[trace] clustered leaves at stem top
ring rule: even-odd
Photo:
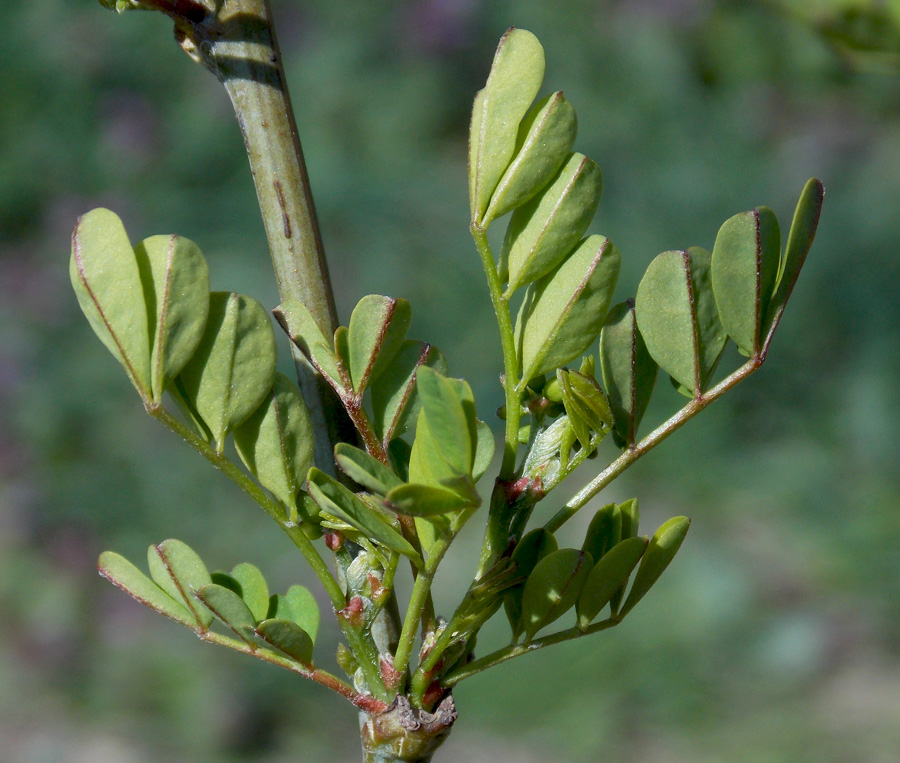
[[[587,233],[602,196],[602,174],[594,161],[572,150],[577,130],[576,111],[560,91],[537,99],[544,76],[544,50],[532,33],[513,29],[502,37],[485,87],[474,99],[469,152],[470,229],[483,264],[502,342],[505,431],[501,463],[490,499],[482,553],[474,582],[448,619],[436,614],[430,590],[440,563],[458,534],[482,503],[477,484],[492,462],[494,439],[465,380],[450,378],[443,354],[425,342],[406,338],[412,312],[405,300],[370,294],[359,300],[347,324],[326,337],[303,302],[291,299],[274,310],[277,320],[306,360],[334,390],[360,437],[334,448],[337,479],[325,463],[314,467],[310,417],[296,384],[275,371],[275,340],[266,310],[248,296],[209,291],[207,266],[196,244],[176,236],[153,236],[133,247],[118,216],[101,208],[81,217],[73,234],[71,276],[80,305],[96,333],[122,366],[148,412],[178,433],[257,502],[302,552],[328,595],[346,642],[337,654],[347,682],[317,667],[313,655],[319,616],[310,592],[299,586],[273,597],[259,569],[247,563],[213,574],[187,545],[171,539],[149,549],[149,577],[111,551],[100,557],[100,572],[123,590],[203,637],[286,667],[339,692],[371,714],[383,711],[401,694],[422,712],[444,707],[444,728],[455,717],[447,706],[450,687],[478,671],[541,647],[615,626],[643,598],[677,553],[691,523],[684,517],[670,518],[650,538],[640,535],[637,499],[598,508],[580,548],[559,548],[556,531],[614,477],[714,399],[761,366],[814,236],[824,191],[811,179],[801,196],[784,252],[775,215],[763,206],[724,222],[711,253],[697,246],[662,253],[651,262],[633,298],[612,305],[621,255],[605,236]],[[527,529],[534,506],[590,457],[609,433],[622,453],[544,526]],[[391,652],[380,652],[371,630],[395,599],[394,581],[402,558],[415,579],[401,631]],[[642,440],[637,435],[660,367],[690,400],[684,408]],[[474,638],[501,606],[510,622],[511,643],[476,659]],[[729,339],[749,360],[716,384],[716,368]],[[485,231],[505,215],[509,218],[499,258],[494,256]],[[573,611],[571,626],[541,637],[541,632]],[[332,573],[314,542],[322,537],[337,569]],[[166,391],[177,404],[180,418],[163,407]],[[225,447],[230,436],[243,469]]]

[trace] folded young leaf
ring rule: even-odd
[[[246,296],[215,291],[210,296],[210,310],[205,332],[198,349],[179,376],[180,386],[211,432],[216,449],[222,453],[226,434],[247,419],[261,404],[271,389],[275,372],[276,348],[271,323],[265,309],[255,300]]]
[[[135,249],[135,256],[142,273],[145,298],[151,320],[151,388],[153,400],[159,402],[167,385],[183,368],[197,349],[203,335],[209,311],[209,280],[207,264],[200,250],[193,241],[173,235],[158,235],[143,240]]]
[[[284,302],[273,311],[273,315],[292,341],[303,353],[307,359],[329,382],[334,387],[341,387],[341,375],[338,369],[331,341],[327,339],[310,312],[300,300],[292,299]]]
[[[499,43],[485,88],[476,97],[471,127],[469,169],[470,201],[473,221],[480,220],[500,179],[514,155],[519,125],[542,85],[545,64],[543,48],[535,36],[525,30],[511,28],[504,34]]]
[[[757,357],[761,350],[769,302],[774,290],[779,268],[781,246],[779,225],[773,212],[765,206],[734,216],[725,222],[719,230],[712,253],[711,268],[711,281],[720,320],[726,332],[735,342],[741,352],[748,356]]]
[[[650,541],[644,554],[625,603],[617,615],[621,619],[633,608],[650,589],[669,565],[682,544],[690,525],[690,519],[683,517],[675,517],[662,524]]]
[[[196,595],[213,614],[216,618],[248,644],[255,647],[257,645],[255,629],[257,621],[248,606],[238,594],[226,587],[211,583],[200,588]]]
[[[98,570],[100,575],[141,603],[159,613],[192,629],[199,626],[196,616],[183,605],[180,595],[177,601],[173,598],[124,557],[114,552],[106,551],[101,554],[98,561]]]
[[[342,520],[358,530],[371,540],[421,563],[421,559],[406,539],[389,523],[388,519],[369,506],[348,489],[326,474],[315,468],[309,470],[307,481],[309,493],[323,511]]]
[[[619,252],[608,239],[599,235],[593,235],[584,240],[558,269],[529,287],[516,321],[516,339],[524,383],[538,375],[562,366],[582,354],[599,334],[617,281],[620,264]]]
[[[256,621],[264,620],[268,612],[270,601],[268,585],[260,570],[252,564],[246,562],[236,565],[232,570],[230,575],[240,588],[240,595],[252,614]]]
[[[312,666],[313,639],[306,631],[294,622],[280,619],[269,619],[260,623],[256,628],[256,632],[264,641],[298,662],[308,666]]]
[[[373,423],[377,436],[385,443],[400,436],[410,428],[417,417],[420,407],[420,400],[416,390],[416,372],[420,366],[430,367],[445,376],[448,370],[445,359],[436,347],[416,340],[407,340],[402,343],[391,364],[370,383]]]
[[[543,528],[537,528],[524,535],[514,549],[511,559],[514,564],[514,574],[516,578],[521,578],[522,582],[505,590],[503,598],[505,611],[513,633],[513,640],[518,641],[522,631],[522,598],[525,582],[539,561],[549,554],[558,550],[558,544],[553,534]]]
[[[408,301],[401,299],[394,299],[378,295],[368,295],[360,300],[351,315],[348,332],[348,364],[354,392],[358,395],[389,366],[403,343],[411,318],[411,311]]]
[[[73,232],[69,275],[80,306],[97,336],[123,366],[131,382],[145,401],[151,401],[150,331],[144,286],[134,251],[120,219],[110,210],[97,208],[80,217]]]
[[[557,268],[577,244],[587,229],[598,207],[602,191],[602,174],[596,163],[581,154],[575,153],[570,156],[549,185],[537,196],[514,212],[509,223],[503,245],[500,264],[501,280],[508,278],[507,297],[517,289],[536,280]]]
[[[202,586],[211,582],[210,573],[198,554],[186,544],[176,539],[169,539],[157,545],[151,545],[148,550],[148,564],[151,577],[170,596],[183,602],[199,624],[204,628],[208,627],[212,619],[211,615],[196,601],[195,594]]]
[[[335,459],[341,470],[362,487],[375,495],[384,496],[391,490],[403,484],[402,480],[389,468],[366,452],[347,443],[340,443],[335,446]]]
[[[576,435],[583,448],[591,448],[591,432],[606,433],[612,428],[613,422],[611,410],[605,396],[596,381],[591,377],[578,372],[564,369],[557,369],[557,376],[560,386],[564,406]]]
[[[599,353],[602,379],[615,423],[613,436],[620,447],[629,447],[635,443],[639,424],[647,408],[655,384],[658,366],[649,353],[637,325],[633,300],[629,300],[615,306],[610,310],[600,334]]]
[[[638,287],[636,301],[637,322],[651,357],[678,383],[689,397],[699,396],[706,388],[727,341],[727,336],[719,320],[710,280],[710,253],[698,247],[682,251],[668,251],[657,256],[648,267]]]
[[[530,642],[537,632],[560,617],[575,605],[593,565],[593,561],[589,553],[575,549],[561,549],[548,555],[539,561],[528,578],[522,594],[522,628],[526,642]]]
[[[244,464],[266,489],[288,508],[292,521],[296,521],[298,512],[298,496],[313,458],[313,432],[308,411],[299,390],[294,383],[280,372],[276,372],[268,397],[249,418],[235,428],[233,433],[236,449]]]
[[[623,590],[631,573],[644,554],[648,544],[648,538],[632,537],[624,540],[613,547],[601,559],[596,562],[587,579],[576,604],[579,628],[586,629],[614,596]]]
[[[763,353],[767,349],[804,263],[815,236],[824,197],[824,187],[818,179],[813,178],[806,183],[796,208],[780,268],[775,292],[769,304],[764,329],[765,339]]]
[[[524,204],[537,194],[552,180],[568,157],[577,132],[577,119],[574,108],[561,91],[549,95],[534,105],[519,127],[515,156],[500,180],[483,219],[484,228],[493,220]]]

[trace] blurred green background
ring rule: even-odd
[[[900,379],[900,89],[897,3],[855,0],[778,4],[717,0],[394,0],[273,0],[341,314],[366,292],[409,298],[415,311],[412,334],[440,345],[456,374],[471,380],[484,418],[499,404],[497,336],[467,227],[465,145],[471,99],[486,77],[497,38],[511,24],[535,31],[547,49],[547,89],[564,89],[580,115],[578,147],[604,167],[606,193],[593,229],[614,239],[625,261],[617,300],[633,294],[642,271],[659,250],[711,244],[721,221],[758,204],[773,206],[785,230],[805,179],[820,176],[829,190],[819,234],[765,368],[678,434],[603,494],[610,501],[638,495],[650,530],[670,514],[687,513],[695,522],[680,556],[651,595],[621,628],[510,662],[460,685],[454,694],[462,716],[439,761],[896,761],[900,754],[900,452],[897,436]],[[273,307],[277,299],[240,136],[222,88],[172,44],[170,22],[156,14],[110,14],[90,0],[5,0],[0,9],[0,390],[0,759],[14,761],[307,761],[359,759],[355,716],[341,700],[270,666],[201,644],[181,628],[143,609],[95,575],[95,557],[109,547],[140,561],[149,543],[176,536],[193,545],[214,569],[252,560],[279,590],[310,579],[290,545],[234,488],[144,414],[125,377],[82,319],[68,282],[69,235],[76,216],[100,204],[118,211],[134,239],[174,231],[198,241],[211,263],[213,288],[243,290]],[[449,609],[467,582],[478,531],[474,526],[440,579],[439,608]],[[662,382],[648,420],[660,420],[678,399]],[[578,546],[587,516],[561,542]],[[321,639],[325,662],[336,638],[333,627]]]

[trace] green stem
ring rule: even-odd
[[[336,692],[358,707],[364,708],[371,712],[387,709],[386,703],[378,701],[377,703],[370,697],[359,693],[345,682],[327,671],[311,666],[306,666],[274,652],[253,647],[241,640],[207,630],[193,629],[198,637],[209,643],[220,645],[289,670]]]
[[[332,289],[308,177],[267,0],[219,0],[216,11],[197,21],[196,16],[176,18],[176,35],[183,50],[208,69],[226,86],[243,136],[282,302],[296,297],[307,307],[326,337],[332,335],[338,323]],[[311,414],[316,440],[316,460],[325,470],[331,468],[333,445],[341,440],[347,426],[335,396],[319,374],[309,366],[296,348],[292,348],[298,375]],[[171,17],[176,15],[171,8],[162,7]],[[186,9],[197,4],[182,2]]]
[[[336,610],[345,607],[345,597],[334,577],[312,543],[299,526],[288,521],[281,506],[269,497],[263,489],[233,463],[187,426],[161,406],[147,407],[148,413],[188,443],[241,489],[270,516],[301,552],[323,586]]]
[[[622,454],[572,498],[544,527],[550,532],[555,532],[598,493],[637,460],[656,446],[730,389],[749,376],[761,367],[763,359],[758,356],[750,360],[708,391],[693,399],[677,413],[640,441],[626,450]]]
[[[431,548],[424,569],[420,571],[416,578],[394,658],[394,668],[399,672],[405,672],[408,667],[416,634],[424,613],[433,619],[433,604],[431,604],[431,587],[437,568],[455,536],[437,538]]]
[[[504,451],[498,480],[507,480],[513,477],[518,446],[518,438],[521,416],[520,396],[516,389],[518,381],[518,359],[515,346],[515,339],[508,302],[503,296],[502,285],[487,237],[486,231],[473,223],[470,230],[480,256],[488,285],[491,300],[498,324],[504,363],[504,384],[506,416]]]
[[[585,636],[613,627],[619,623],[618,619],[611,618],[594,624],[583,630],[576,627],[523,644],[512,644],[476,660],[446,675],[440,683],[447,688],[451,688],[463,680],[494,666],[524,654],[532,652],[544,647]]]

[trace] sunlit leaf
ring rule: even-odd
[[[511,28],[504,34],[499,43],[485,88],[476,97],[470,136],[470,199],[473,221],[481,218],[500,179],[514,155],[519,125],[542,85],[545,64],[543,48],[535,36],[526,30]]]
[[[197,626],[197,619],[184,605],[180,596],[177,601],[170,596],[161,588],[129,561],[120,555],[107,550],[100,555],[98,563],[98,572],[113,584],[144,605],[192,629]]]
[[[577,120],[574,108],[561,91],[549,95],[534,105],[519,127],[515,156],[500,180],[485,214],[483,223],[485,227],[493,220],[524,204],[543,189],[552,180],[568,157],[577,132]]]
[[[151,545],[148,550],[148,563],[151,576],[156,583],[172,597],[183,602],[203,627],[207,627],[212,619],[209,613],[199,606],[194,595],[198,589],[211,581],[210,574],[206,566],[197,553],[186,544],[176,539],[169,539],[157,545]]]
[[[719,320],[710,281],[710,253],[694,246],[689,250],[665,252],[657,256],[648,267],[638,287],[636,301],[636,315],[639,328],[651,356],[683,389],[688,396],[698,396],[705,390],[727,340],[727,336]]]
[[[524,381],[562,366],[582,354],[599,334],[617,281],[620,264],[619,252],[606,237],[595,235],[584,240],[558,269],[529,287],[516,322],[516,338]]]
[[[151,400],[150,331],[142,281],[134,251],[120,219],[110,210],[97,208],[80,217],[73,232],[70,265],[71,281],[81,308],[97,336],[122,365],[131,382],[144,400]]]
[[[683,517],[675,517],[662,524],[650,541],[637,572],[625,603],[617,616],[621,619],[637,604],[656,582],[668,566],[681,546],[690,526],[690,519]]]
[[[574,606],[588,577],[593,564],[590,554],[576,549],[561,549],[547,555],[536,564],[525,585],[522,596],[522,628],[526,642],[531,641],[537,632],[563,615]]]
[[[658,366],[649,353],[637,325],[633,300],[618,304],[610,310],[600,334],[599,354],[602,380],[614,419],[614,438],[621,448],[635,444],[639,424],[647,408],[655,383]]]
[[[181,387],[210,431],[218,452],[222,451],[226,434],[249,417],[261,404],[271,389],[275,372],[276,348],[271,323],[267,313],[257,301],[246,296],[215,291],[210,296],[210,310],[205,332],[198,349],[180,375]]]
[[[257,621],[248,606],[240,596],[228,588],[212,583],[200,588],[197,592],[197,596],[216,618],[248,644],[256,646],[255,629]]]
[[[389,366],[403,343],[411,318],[411,311],[408,301],[401,299],[394,299],[378,295],[368,295],[360,300],[352,312],[348,332],[348,363],[354,391],[359,394]]]
[[[551,182],[539,195],[513,213],[505,237],[501,254],[501,280],[508,278],[507,296],[519,288],[540,278],[558,267],[579,242],[590,223],[598,207],[602,190],[602,175],[598,166],[589,158],[577,153],[571,156]]]
[[[597,561],[589,574],[578,600],[576,607],[579,627],[586,628],[615,595],[623,589],[632,571],[642,557],[648,545],[647,538],[632,537],[624,540],[613,547],[601,559]]]
[[[265,620],[269,606],[269,591],[267,582],[258,568],[251,564],[245,562],[234,567],[230,574],[240,587],[240,596],[247,605],[256,621]]]
[[[284,302],[273,311],[274,316],[292,341],[303,353],[316,369],[334,385],[340,385],[341,377],[336,364],[332,343],[324,334],[307,308],[299,300],[291,299]]]
[[[725,222],[719,230],[712,253],[711,268],[711,280],[719,317],[725,331],[735,342],[742,353],[748,356],[758,356],[762,346],[764,323],[778,274],[781,246],[779,225],[773,212],[765,206],[734,216]]]
[[[151,385],[153,400],[159,402],[167,385],[182,370],[196,350],[203,336],[209,310],[209,277],[206,262],[200,250],[193,241],[173,235],[160,235],[144,239],[135,249],[135,256],[142,271],[142,276],[151,334]]]
[[[294,520],[296,520],[298,494],[313,459],[313,432],[308,411],[299,390],[293,382],[277,371],[268,397],[251,416],[234,430],[234,440],[238,454],[243,462],[260,483],[288,508]]]

